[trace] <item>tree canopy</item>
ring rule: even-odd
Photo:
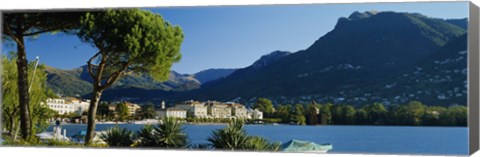
[[[134,9],[127,9],[123,10],[109,10],[87,13],[81,20],[81,25],[77,35],[82,41],[90,44],[99,50],[87,61],[89,74],[93,80],[92,84],[93,88],[88,117],[87,135],[85,143],[88,144],[93,137],[92,133],[95,129],[95,119],[97,107],[103,91],[114,84],[118,79],[127,74],[147,74],[157,81],[163,81],[168,79],[172,64],[179,61],[181,57],[180,48],[184,36],[180,27],[172,25],[166,21],[159,15],[146,10]]]

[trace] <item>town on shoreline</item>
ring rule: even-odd
[[[161,105],[156,106],[151,103],[146,104],[142,106],[138,104],[126,101],[106,103],[107,102],[102,102],[99,106],[97,124],[133,124],[153,124],[158,123],[158,119],[173,118],[184,120],[188,123],[194,124],[215,123],[227,123],[233,119],[243,119],[258,123],[262,123],[263,116],[263,112],[256,109],[252,109],[238,103],[230,102],[208,101],[204,102],[189,100],[174,105],[168,108],[163,100]],[[47,99],[46,106],[56,112],[58,113],[50,119],[50,123],[58,120],[64,123],[86,124],[87,120],[86,114],[89,108],[90,101],[72,97],[66,97],[64,98],[51,98]]]

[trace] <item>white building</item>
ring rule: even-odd
[[[207,111],[208,115],[214,118],[231,118],[232,116],[232,108],[229,106],[225,104],[218,102],[212,101],[208,101],[210,102],[205,103],[205,106],[207,106]]]
[[[157,113],[159,117],[160,118],[164,118],[168,117],[175,118],[187,118],[187,111],[183,109],[175,108],[167,108],[169,109],[164,109],[157,111]]]
[[[176,108],[185,110],[192,116],[198,118],[206,118],[207,116],[207,107],[202,103],[197,101],[189,100],[191,101],[187,101],[180,104],[175,105]]]
[[[250,119],[263,119],[263,112],[260,111],[256,109],[255,110],[251,109],[247,109],[247,118]]]
[[[74,105],[74,109],[77,114],[82,114],[84,112],[88,112],[88,111],[90,104],[90,100],[82,101],[81,99],[73,98],[66,98],[67,101],[65,102],[70,103]]]
[[[74,113],[81,114],[89,109],[89,101],[83,101],[79,99],[73,98],[66,98],[50,99],[51,98],[47,99],[47,106],[51,109],[57,112],[61,115],[65,114]]]
[[[47,106],[51,109],[57,112],[61,115],[66,114],[72,113],[75,112],[75,106],[72,104],[67,104],[65,100],[66,99],[47,99]]]
[[[247,110],[246,110],[245,106],[241,105],[242,104],[232,103],[227,103],[227,105],[229,105],[231,109],[231,112],[232,116],[236,117],[237,118],[248,118],[247,114]]]

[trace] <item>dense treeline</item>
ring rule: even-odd
[[[309,104],[300,104],[292,105],[288,104],[273,106],[270,100],[264,98],[260,98],[253,107],[263,112],[266,119],[278,119],[280,123],[285,123],[303,125],[395,125],[418,126],[467,126],[467,107],[455,105],[450,107],[428,106],[418,101],[412,101],[406,104],[394,105],[386,106],[380,103],[375,103],[359,107],[355,107],[351,105],[342,104],[336,105],[330,103],[320,104],[313,102]]]

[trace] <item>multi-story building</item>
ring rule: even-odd
[[[205,106],[207,106],[207,111],[208,115],[214,118],[228,118],[232,117],[232,110],[230,106],[222,103],[213,101],[210,101],[206,103],[205,102]]]
[[[201,118],[233,118],[252,119],[250,118],[257,119],[262,119],[263,117],[262,111],[254,110],[248,111],[243,105],[236,103],[231,102],[225,103],[214,101],[201,102],[197,101],[189,100],[191,101],[186,101],[175,105],[175,110],[185,110],[187,115],[192,117]],[[164,103],[162,103],[162,109],[164,109]]]
[[[73,113],[75,110],[75,106],[72,104],[70,104],[66,103],[65,99],[47,99],[47,106],[51,109],[57,112],[61,115],[66,114]]]
[[[141,106],[137,104],[128,102],[125,102],[126,106],[127,105],[129,113],[129,115],[135,115],[136,112],[141,109]]]
[[[70,104],[73,104],[75,112],[74,110],[74,112],[78,114],[82,114],[83,112],[87,112],[89,108],[90,104],[90,100],[83,101],[83,100],[71,97],[67,97],[69,98],[65,98],[65,101]]]
[[[162,109],[158,111],[157,112],[158,116],[161,118],[171,117],[174,118],[187,118],[187,111],[183,109],[177,108],[170,108],[166,109]]]
[[[237,103],[227,103],[227,105],[229,105],[231,109],[232,116],[236,117],[237,118],[245,118],[249,117],[247,115],[247,111],[245,107],[245,106],[242,105]]]
[[[176,108],[185,110],[187,111],[187,115],[198,118],[206,118],[207,116],[207,107],[202,103],[197,101],[189,100],[191,101],[186,101],[182,103],[178,104],[175,105]]]

